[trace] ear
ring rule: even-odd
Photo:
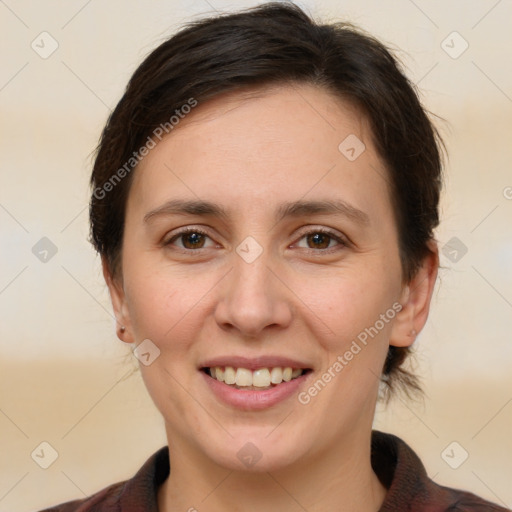
[[[411,281],[403,287],[400,302],[402,309],[396,316],[391,332],[390,345],[398,347],[408,347],[414,342],[419,332],[423,329],[429,314],[431,300],[438,272],[439,262],[439,256],[437,244],[434,240],[428,244],[430,252],[424,259],[421,266]]]
[[[102,265],[103,275],[108,288],[116,320],[116,331],[119,339],[127,343],[132,343],[134,342],[130,319],[126,303],[125,295],[122,280],[122,278],[117,278],[113,276],[109,265],[105,257],[102,256]]]

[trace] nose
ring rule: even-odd
[[[278,277],[276,271],[270,268],[264,252],[259,258],[249,264],[236,254],[233,255],[234,261],[234,266],[227,276],[221,289],[221,294],[214,313],[216,322],[222,329],[230,331],[237,331],[241,336],[253,338],[261,336],[266,330],[286,328],[290,324],[292,317],[291,293]]]

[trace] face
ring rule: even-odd
[[[369,128],[358,111],[317,87],[301,85],[267,89],[254,94],[228,94],[199,106],[147,155],[135,172],[127,204],[122,256],[122,278],[110,287],[118,319],[127,327],[125,341],[146,344],[146,364],[139,365],[150,395],[163,416],[173,448],[227,468],[244,468],[244,455],[262,457],[251,469],[259,472],[301,464],[335,448],[353,446],[370,433],[381,370],[390,344],[411,344],[404,331],[419,330],[408,285],[403,287],[396,226],[386,179],[387,172],[372,144]],[[219,367],[213,374],[241,385],[240,389],[210,376],[204,368]]]

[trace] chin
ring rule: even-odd
[[[231,437],[227,436],[223,441],[203,448],[204,452],[218,465],[230,470],[259,473],[284,469],[297,462],[303,452],[307,451],[303,438],[293,436],[283,428],[280,436],[269,434],[273,429],[266,428],[257,431],[253,428],[242,431]]]

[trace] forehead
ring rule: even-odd
[[[323,89],[315,86],[294,84],[224,94],[199,105],[180,121],[173,131],[152,149],[136,170],[132,187],[137,198],[148,206],[154,206],[163,201],[173,192],[183,195],[205,198],[234,205],[242,196],[266,205],[277,199],[293,201],[308,195],[341,193],[344,198],[372,210],[375,205],[376,194],[389,206],[387,173],[374,148],[368,122],[358,109]]]
[[[199,105],[189,114],[183,118],[167,138],[172,139],[178,144],[183,142],[192,143],[191,138],[200,139],[201,143],[214,143],[216,147],[230,149],[236,146],[243,148],[244,154],[240,157],[250,155],[250,150],[258,150],[263,146],[274,151],[269,145],[280,146],[284,152],[289,145],[307,141],[307,145],[301,147],[301,154],[319,158],[321,152],[338,156],[340,139],[352,134],[371,144],[371,131],[365,115],[354,105],[341,99],[323,88],[307,84],[290,84],[276,85],[224,93]],[[271,152],[258,153],[260,159]],[[288,160],[294,156],[288,153]]]

